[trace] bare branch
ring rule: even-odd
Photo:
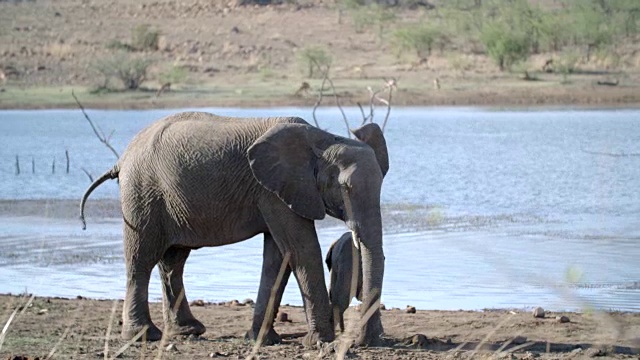
[[[81,169],[88,177],[91,182],[93,182],[93,178],[91,174],[83,167],[81,167]]]
[[[364,110],[360,102],[358,102],[356,103],[359,108],[360,109],[363,120],[361,124],[361,126],[365,124],[368,118],[365,114]]]
[[[386,81],[386,86],[389,92],[388,97],[386,103],[387,107],[387,111],[381,128],[382,132],[384,133],[385,128],[391,111],[391,103],[394,89],[397,89],[397,79],[393,78]]]
[[[312,115],[314,120],[315,126],[319,128],[319,124],[316,117],[316,111],[317,109],[320,105],[323,99],[325,86],[327,79],[329,71],[329,67],[327,67],[327,71],[323,73],[323,79],[320,90],[319,91],[318,98],[313,108]]]
[[[323,74],[323,80],[322,85],[320,91],[319,98],[314,107],[313,114],[314,120],[316,123],[316,127],[318,124],[315,116],[315,112],[321,101],[323,96],[324,88],[325,83],[328,82],[333,92],[334,98],[337,105],[341,113],[347,129],[347,134],[349,138],[351,138],[351,134],[348,120],[344,111],[341,105],[339,95],[338,95],[334,84],[331,78],[329,76],[330,64],[323,68],[315,59],[310,59],[313,63]]]
[[[76,96],[73,90],[72,90],[71,94],[82,112],[85,118],[89,123],[94,133],[99,140],[101,142],[119,159],[119,154],[112,146],[109,141],[110,136],[106,137],[102,131],[102,130],[96,127],[93,122],[87,114],[84,108]]]
[[[329,78],[328,77],[328,81],[333,91],[336,104],[338,107],[342,115],[347,131],[348,137],[351,138],[351,133],[348,120],[344,111],[340,103],[340,100],[335,88],[333,81]]]
[[[107,141],[110,141],[112,137],[115,132],[115,130],[114,128],[106,138]]]

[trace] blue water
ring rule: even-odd
[[[395,108],[385,131],[391,166],[383,187],[382,201],[385,208],[385,243],[386,265],[383,301],[389,306],[403,307],[408,304],[427,309],[469,309],[542,306],[551,309],[580,309],[586,307],[640,311],[640,110],[494,110],[462,108]],[[16,217],[6,211],[0,219],[0,292],[30,291],[40,295],[116,297],[124,296],[124,270],[121,246],[121,224],[119,218],[87,224],[89,230],[82,232],[76,220],[51,217]],[[79,110],[51,110],[47,111],[0,111],[0,199],[79,199],[89,182],[81,167],[96,177],[111,167],[116,158],[98,141]],[[193,252],[186,266],[185,281],[189,297],[215,301],[256,297],[261,259],[261,239],[255,238],[238,244]],[[107,135],[115,129],[110,141],[120,153],[137,131],[155,120],[177,110],[127,111],[89,111],[91,117]],[[203,109],[220,115],[241,116],[297,115],[311,121],[311,109],[283,108],[279,109]],[[319,126],[341,135],[347,134],[340,114],[333,109],[319,109]],[[333,225],[320,227],[319,235],[323,251],[347,228]],[[93,193],[90,202],[118,198],[117,182],[109,182]],[[296,305],[302,303],[293,278],[283,301]],[[153,298],[160,299],[160,288],[155,274],[150,293]],[[347,114],[356,127],[359,109],[348,109]],[[71,162],[70,174],[65,174],[65,149],[69,151]],[[20,160],[21,174],[15,175],[16,154]],[[55,157],[56,173],[51,175],[51,163]],[[32,157],[35,162],[35,175],[32,171]]]

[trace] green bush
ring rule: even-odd
[[[322,68],[330,66],[332,62],[332,57],[327,51],[320,47],[307,47],[302,49],[298,55],[298,59],[300,67],[302,71],[306,72],[308,78],[313,78],[316,74],[316,70],[320,70],[319,67],[323,67]]]
[[[481,40],[489,57],[491,57],[499,67],[501,71],[508,69],[516,63],[527,59],[529,55],[530,45],[530,39],[526,34],[515,31],[511,29],[503,23],[499,22],[485,25],[481,33]]]
[[[443,33],[436,28],[428,26],[424,24],[416,24],[401,28],[395,31],[392,36],[392,45],[396,50],[397,54],[400,55],[405,52],[412,52],[420,59],[427,59],[431,52],[434,45],[438,39],[442,37]]]
[[[379,38],[381,41],[388,26],[396,20],[396,13],[393,8],[376,4],[359,6],[352,5],[347,8],[351,16],[354,28],[357,33],[362,33],[369,28],[375,29]]]
[[[556,59],[554,67],[556,72],[562,74],[563,78],[562,83],[568,83],[568,76],[576,71],[578,64],[580,60],[580,55],[576,51],[570,50],[569,51],[565,51],[560,55],[559,59]]]
[[[105,80],[104,84],[110,84],[110,80],[115,78],[120,81],[126,90],[137,90],[143,82],[147,79],[147,72],[153,61],[147,58],[137,56],[133,56],[127,53],[121,52],[110,58],[100,60],[95,65],[95,69],[103,76]]]
[[[162,72],[158,76],[158,80],[163,84],[168,83],[172,84],[176,84],[184,82],[188,77],[188,70],[182,66],[176,65],[172,65],[171,67]]]
[[[154,51],[158,49],[158,42],[160,34],[158,30],[153,29],[147,24],[143,24],[136,26],[132,32],[131,47],[137,50],[141,51],[150,50]]]
[[[133,51],[134,50],[132,46],[126,43],[124,43],[118,40],[112,40],[108,42],[106,46],[108,49],[115,50]]]

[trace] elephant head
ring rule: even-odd
[[[362,278],[359,251],[353,246],[352,233],[346,232],[337,240],[332,243],[327,253],[325,262],[330,273],[330,280],[329,295],[333,310],[334,319],[339,325],[341,332],[345,331],[344,319],[343,314],[348,307],[353,297],[361,301]]]
[[[276,124],[256,140],[248,150],[248,158],[253,175],[262,186],[274,194],[299,216],[311,220],[323,219],[326,214],[345,221],[354,235],[354,240],[359,246],[362,259],[363,289],[362,296],[365,310],[374,307],[357,343],[371,345],[377,343],[383,331],[377,304],[380,298],[384,273],[384,256],[382,242],[382,230],[380,206],[380,195],[383,178],[389,167],[386,142],[378,124],[368,124],[353,131],[357,140],[336,136],[307,124],[299,123]]]

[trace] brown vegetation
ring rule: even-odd
[[[616,45],[615,57],[600,53],[579,56],[570,73],[547,72],[546,62],[551,59],[559,66],[564,55],[558,52],[544,52],[531,55],[522,72],[502,72],[492,59],[474,42],[435,42],[428,49],[428,61],[416,63],[410,54],[397,56],[392,36],[395,32],[417,22],[444,16],[438,10],[441,2],[434,1],[435,7],[419,5],[416,9],[396,8],[393,15],[375,10],[356,14],[343,11],[333,3],[313,2],[260,6],[239,6],[227,2],[196,0],[187,2],[146,0],[137,2],[122,0],[110,2],[60,0],[55,2],[40,1],[0,2],[0,69],[6,78],[1,84],[0,107],[40,108],[44,106],[71,107],[75,105],[69,93],[74,86],[88,107],[138,108],[227,105],[233,106],[314,105],[314,96],[294,96],[301,83],[306,80],[315,94],[320,88],[321,78],[307,79],[309,69],[299,62],[306,57],[324,53],[331,64],[331,76],[345,106],[369,102],[368,86],[377,87],[382,78],[397,78],[399,87],[393,102],[398,105],[545,105],[564,104],[631,105],[640,103],[640,46],[632,39]],[[119,93],[121,87],[132,87],[115,81],[107,85],[118,91],[112,94],[100,92],[88,97],[87,92],[104,88],[105,81],[99,71],[99,64],[116,58],[123,51],[149,61],[149,69],[138,85],[143,89],[134,96]],[[167,80],[163,73],[168,68],[180,68],[179,82]],[[379,25],[375,28],[359,28],[359,16]],[[166,82],[171,82],[171,90],[156,98],[155,94]],[[620,78],[618,86],[597,86],[612,77]],[[538,81],[522,81],[524,70]]]

